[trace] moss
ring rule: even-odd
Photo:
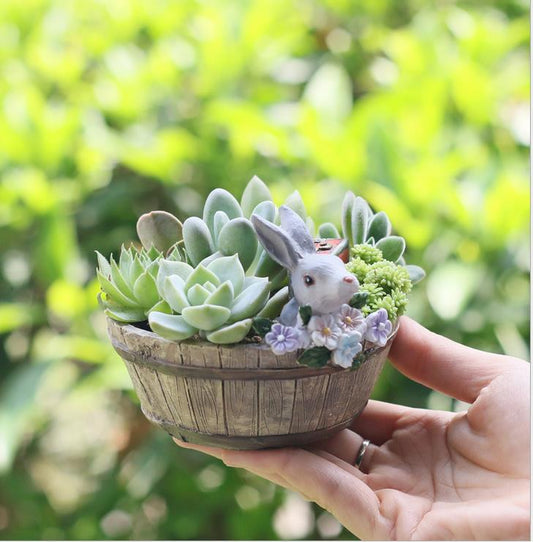
[[[363,313],[367,315],[381,308],[385,308],[391,321],[395,320],[405,312],[407,304],[407,296],[413,286],[407,271],[404,267],[383,259],[381,251],[371,245],[361,244],[351,248],[352,258],[346,268],[358,278],[360,285],[360,291],[368,293],[368,300],[362,308]]]

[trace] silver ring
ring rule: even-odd
[[[359,469],[360,469],[360,467],[367,449],[370,443],[369,439],[364,439],[359,449],[356,457],[354,462],[354,466]]]

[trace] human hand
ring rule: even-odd
[[[327,440],[306,448],[290,448],[249,451],[234,451],[176,442],[181,446],[201,451],[219,458],[229,466],[244,468],[275,483],[300,493],[329,511],[354,534],[362,539],[415,539],[424,540],[447,539],[530,539],[530,449],[529,364],[519,359],[474,350],[432,333],[408,318],[402,317],[400,327],[390,353],[391,362],[404,374],[416,381],[471,405],[466,412],[456,413],[418,409],[371,401],[350,429],[346,429]],[[363,439],[371,440],[359,468],[353,466]]]

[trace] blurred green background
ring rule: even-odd
[[[397,232],[408,240],[407,262],[422,265],[429,275],[413,292],[408,313],[431,329],[471,346],[528,358],[529,336],[529,6],[527,0],[458,1],[396,0],[223,0],[219,1],[123,0],[1,0],[0,19],[0,539],[206,539],[352,538],[330,514],[260,479],[174,445],[166,434],[149,426],[140,413],[125,368],[108,343],[103,315],[96,305],[95,248],[107,256],[135,236],[135,219],[146,210],[165,209],[183,218],[198,213],[208,191],[220,185],[238,196],[253,173],[268,183],[278,203],[295,188],[300,189],[311,216],[339,223],[342,197],[348,188],[388,213]],[[415,406],[446,409],[463,408],[445,397],[411,382],[387,365],[374,393],[375,398]]]

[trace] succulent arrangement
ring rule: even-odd
[[[142,215],[136,223],[140,244],[122,247],[118,261],[97,253],[98,263],[97,275],[101,289],[99,300],[107,316],[120,322],[147,325],[160,336],[173,341],[204,340],[218,344],[232,344],[244,341],[265,342],[277,356],[296,351],[299,363],[319,367],[327,364],[355,368],[369,349],[384,346],[390,338],[399,317],[405,310],[411,286],[425,275],[421,268],[404,264],[405,239],[391,234],[392,228],[386,213],[374,213],[364,199],[348,191],[342,205],[341,232],[330,222],[318,226],[318,237],[332,242],[321,244],[315,237],[315,225],[307,215],[301,196],[296,191],[278,208],[273,202],[269,188],[255,175],[246,186],[240,201],[224,189],[214,189],[206,199],[201,217],[188,217],[183,223],[167,211],[154,211]],[[317,251],[317,245],[334,247],[324,253]],[[343,261],[337,254],[349,254]]]

